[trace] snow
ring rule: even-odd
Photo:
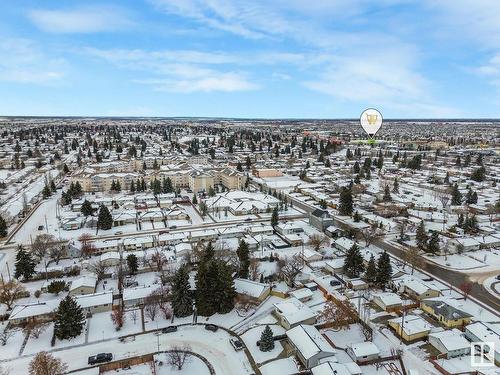
[[[268,352],[262,352],[256,344],[256,342],[260,340],[261,335],[265,328],[265,324],[251,329],[245,332],[241,337],[249,350],[256,363],[261,363],[275,358],[283,351],[283,347],[279,341],[275,341],[275,345],[274,349]],[[281,326],[277,325],[269,325],[273,332],[274,336],[285,334],[285,330]]]

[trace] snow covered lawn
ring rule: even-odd
[[[262,363],[271,359],[275,358],[282,352],[283,348],[279,341],[275,341],[275,347],[272,351],[266,352],[262,352],[256,344],[257,341],[260,340],[261,334],[266,327],[263,325],[251,329],[246,332],[241,336],[243,340],[257,364]],[[275,325],[270,325],[274,336],[284,334],[285,330],[281,326]]]

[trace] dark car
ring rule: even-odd
[[[241,341],[235,338],[231,338],[230,341],[231,344],[236,351],[238,351],[243,349],[243,345]]]
[[[205,327],[205,329],[210,331],[215,332],[218,330],[218,326],[217,326],[213,324],[206,324]]]
[[[171,227],[170,225],[170,229],[175,229],[178,227],[176,225],[172,225]]]
[[[112,361],[113,357],[112,353],[100,353],[94,356],[90,356],[88,359],[88,364],[91,365]]]
[[[175,332],[179,329],[178,328],[177,326],[169,326],[164,328],[160,331],[163,333],[170,333]]]

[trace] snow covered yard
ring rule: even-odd
[[[256,343],[261,337],[262,332],[265,328],[265,325],[250,329],[241,336],[243,340],[250,352],[255,361],[259,364],[264,362],[275,358],[283,351],[283,347],[279,341],[275,341],[275,345],[274,349],[268,352],[264,352],[260,350]],[[285,333],[285,329],[280,326],[276,325],[270,325],[274,336],[281,335]]]
[[[141,315],[139,310],[135,310],[136,314],[136,322],[134,323],[133,315],[132,311],[127,311],[125,315],[125,321],[123,327],[118,331],[116,330],[111,318],[111,312],[105,312],[93,314],[92,318],[89,319],[88,328],[89,328],[88,341],[90,342],[97,341],[114,337],[118,337],[142,332]]]

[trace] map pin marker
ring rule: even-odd
[[[360,121],[361,125],[370,138],[374,137],[381,127],[383,120],[382,114],[378,110],[370,108],[362,112],[360,117]]]

